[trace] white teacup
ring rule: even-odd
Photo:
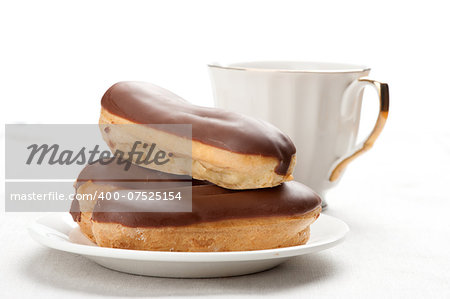
[[[332,63],[281,61],[263,61],[259,62],[246,62],[223,65],[210,63],[209,68],[216,106],[242,113],[271,122],[291,137],[297,148],[297,164],[294,174],[295,179],[309,186],[323,197],[326,191],[336,184],[347,164],[372,146],[381,131],[388,116],[389,102],[388,85],[365,78],[371,69],[363,66]],[[363,90],[366,85],[373,86],[378,92],[380,103],[380,111],[375,127],[367,139],[361,145],[356,145],[360,116]]]

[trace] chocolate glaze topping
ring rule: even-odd
[[[290,181],[276,187],[270,188],[238,191],[225,189],[206,182],[192,179],[192,212],[122,212],[121,207],[116,201],[98,200],[96,207],[101,205],[101,212],[94,210],[91,218],[96,222],[111,223],[118,223],[130,227],[147,227],[180,226],[206,222],[210,222],[228,219],[276,216],[288,216],[302,215],[315,209],[321,204],[321,198],[307,187],[298,182]],[[106,165],[95,163],[86,167],[80,174],[76,187],[81,186],[88,178],[96,184],[116,186],[120,189],[142,189],[151,190],[160,186],[161,182],[156,180],[166,179],[172,182],[185,181],[186,177],[159,172],[134,165],[127,171],[114,163]],[[74,200],[72,206],[71,213],[75,221],[79,220],[79,209],[78,202]],[[124,180],[105,181],[105,178],[113,173],[115,178],[119,177],[117,172],[122,172]],[[135,201],[130,201],[129,204],[140,204]],[[129,179],[134,177],[134,181]]]
[[[279,164],[275,171],[282,176],[286,174],[292,158],[296,151],[295,147],[289,137],[269,123],[240,114],[217,108],[200,107],[191,104],[175,94],[167,90],[149,83],[139,82],[119,82],[110,87],[103,96],[101,103],[103,108],[111,113],[136,123],[145,124],[192,124],[192,139],[202,143],[238,153],[260,155],[278,158]],[[167,132],[177,134],[177,132],[170,132],[170,128],[166,128]]]

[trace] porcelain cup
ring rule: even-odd
[[[268,121],[290,136],[297,149],[297,163],[294,173],[294,179],[310,187],[323,197],[328,189],[336,185],[345,168],[352,160],[371,147],[383,128],[388,115],[389,105],[389,96],[388,85],[367,78],[371,69],[364,66],[346,64],[290,61],[260,61],[228,64],[213,63],[208,65],[216,106],[242,113]],[[360,144],[356,144],[360,118],[363,91],[366,86],[374,87],[378,93],[379,103],[379,115],[373,130],[366,140]]]

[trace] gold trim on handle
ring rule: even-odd
[[[373,85],[377,90],[380,102],[380,111],[374,128],[366,140],[363,144],[363,146],[348,157],[344,159],[335,167],[330,176],[329,179],[332,182],[338,179],[343,171],[347,166],[351,162],[362,154],[370,149],[373,145],[383,129],[388,116],[389,108],[389,91],[387,83],[380,83],[380,82],[365,78],[363,78],[358,81],[369,83]]]

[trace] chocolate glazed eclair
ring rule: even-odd
[[[96,198],[92,201],[74,200],[71,210],[72,217],[80,226],[83,233],[100,246],[106,247],[145,250],[172,251],[233,251],[267,249],[305,244],[309,238],[309,227],[319,216],[321,209],[321,199],[307,187],[297,182],[288,182],[276,187],[263,189],[237,191],[221,188],[204,181],[192,180],[192,212],[124,212],[123,207],[118,202],[111,200],[103,200]],[[123,165],[95,163],[87,166],[80,174],[75,187],[78,194],[95,194],[120,190],[152,190],[165,181],[176,182],[186,181],[186,176],[173,175],[133,165],[128,171],[124,170]],[[136,205],[142,204],[133,200],[125,204]]]
[[[296,159],[296,149],[289,137],[269,123],[239,114],[221,109],[195,106],[169,91],[149,83],[137,82],[119,82],[110,87],[103,96],[100,120],[102,134],[112,151],[129,152],[134,141],[139,140],[149,144],[156,143],[159,149],[171,154],[170,162],[163,165],[150,164],[142,166],[169,173],[190,175],[195,179],[208,181],[220,186],[231,189],[251,189],[273,187],[291,179]],[[167,126],[156,126],[160,124],[192,124],[192,144],[190,144],[190,136]],[[115,124],[144,124],[144,126],[115,126]],[[135,156],[131,160],[135,162]]]

